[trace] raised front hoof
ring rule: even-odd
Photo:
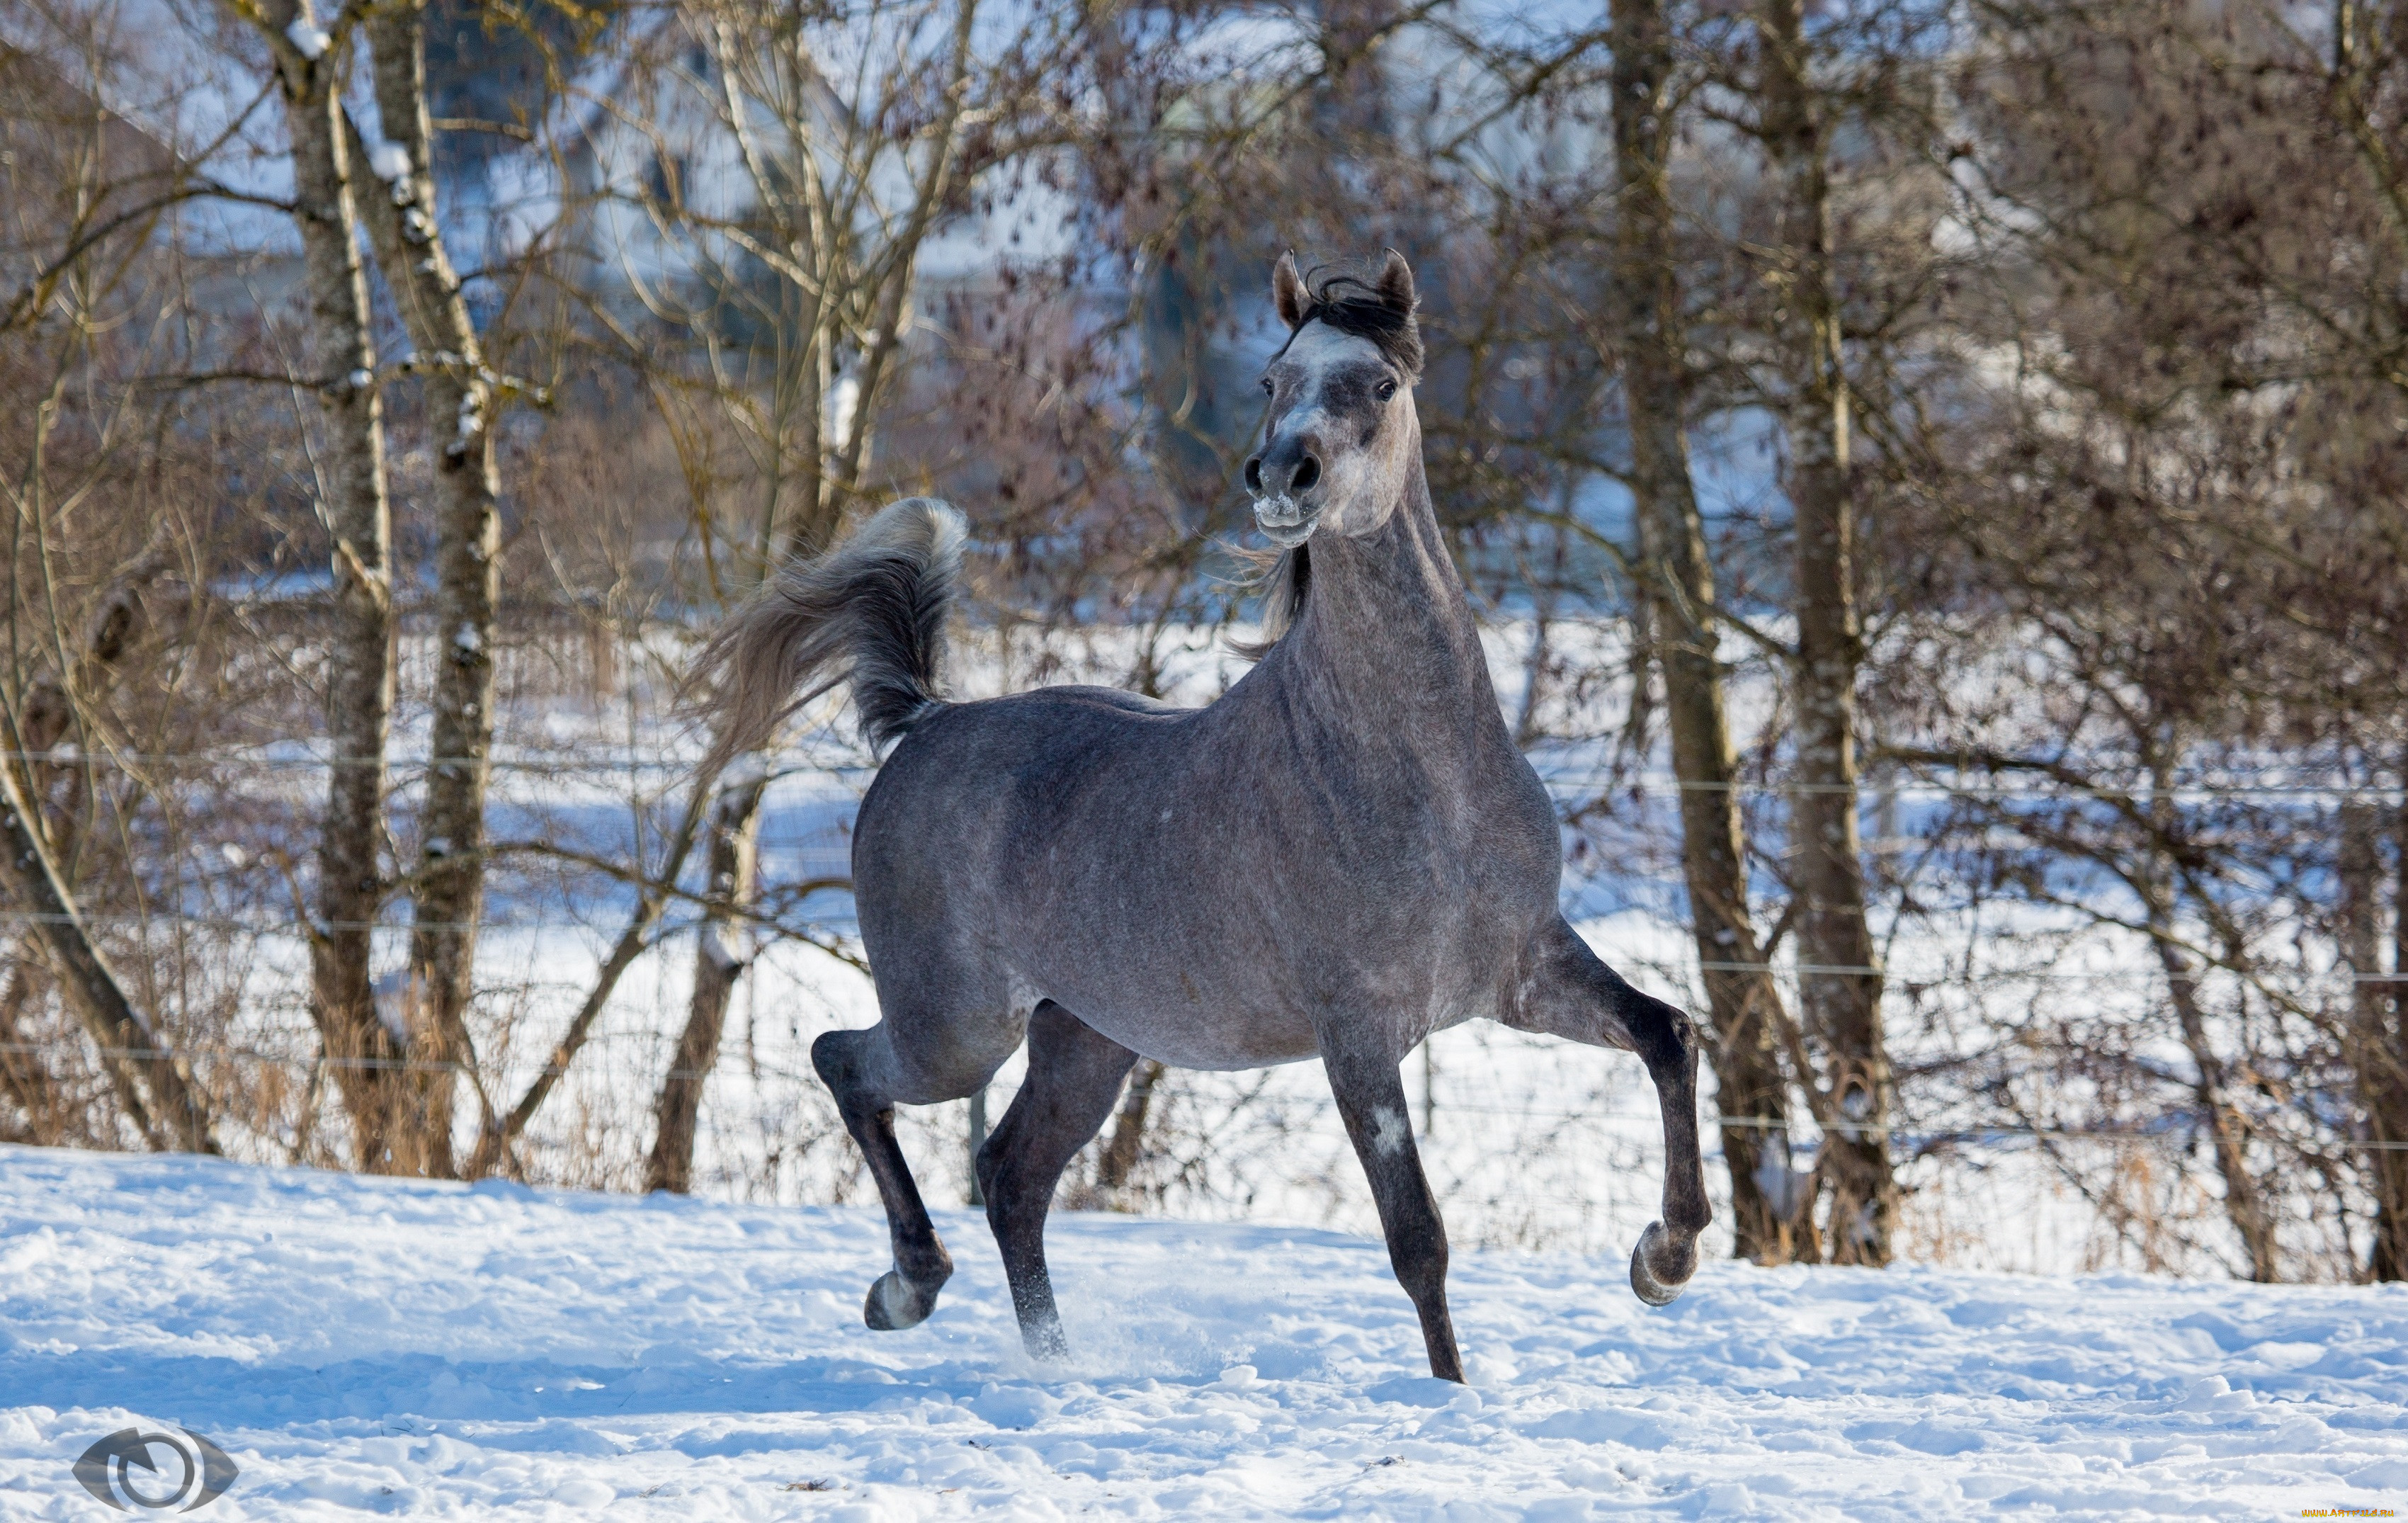
[[[865,1300],[864,1316],[867,1326],[875,1330],[901,1330],[917,1326],[932,1313],[942,1281],[923,1288],[905,1279],[899,1271],[890,1270],[874,1282]]]
[[[1697,1268],[1695,1239],[1678,1245],[1660,1221],[1649,1224],[1634,1249],[1630,1264],[1630,1283],[1637,1297],[1650,1306],[1664,1307],[1678,1298]]]

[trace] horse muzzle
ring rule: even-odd
[[[1257,524],[1268,538],[1284,549],[1291,549],[1301,544],[1312,536],[1321,520],[1323,505],[1301,501],[1293,496],[1282,495],[1254,498],[1254,507]]]

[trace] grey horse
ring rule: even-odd
[[[865,1300],[868,1326],[901,1329],[926,1318],[952,1269],[895,1137],[893,1106],[945,1102],[977,1092],[1025,1040],[1028,1077],[975,1162],[1027,1350],[1043,1359],[1068,1352],[1043,1255],[1042,1228],[1060,1173],[1108,1117],[1137,1058],[1215,1070],[1320,1058],[1374,1196],[1396,1274],[1418,1312],[1433,1375],[1463,1379],[1444,1289],[1448,1246],[1412,1135],[1399,1065],[1430,1034],[1478,1017],[1639,1055],[1657,1089],[1668,1152],[1661,1214],[1634,1247],[1629,1281],[1643,1301],[1667,1304],[1696,1270],[1698,1236],[1710,1220],[1699,1159],[1692,1021],[1609,970],[1558,913],[1561,837],[1552,801],[1503,722],[1466,597],[1431,507],[1412,394],[1422,362],[1412,273],[1393,250],[1379,266],[1275,269],[1273,299],[1291,335],[1263,374],[1270,407],[1264,451],[1244,467],[1260,528],[1283,550],[1268,603],[1283,632],[1247,674],[1210,707],[1183,710],[1116,689],[1067,685],[962,704],[941,697],[937,672],[966,530],[957,511],[930,498],[893,503],[824,557],[789,565],[717,634],[696,668],[721,708],[719,758],[759,745],[807,698],[846,680],[870,741],[890,751],[859,809],[853,849],[858,916],[882,1016],[874,1027],[824,1034],[811,1052],[876,1179],[889,1220],[895,1261]]]

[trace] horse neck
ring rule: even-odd
[[[1310,581],[1294,635],[1281,644],[1289,654],[1287,677],[1314,697],[1307,710],[1344,723],[1412,718],[1422,722],[1395,731],[1396,740],[1459,740],[1501,725],[1476,625],[1434,515],[1425,471],[1417,458],[1408,473],[1400,499],[1381,528],[1360,538],[1316,539],[1310,549]]]

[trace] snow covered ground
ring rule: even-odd
[[[1307,1228],[1057,1215],[1053,1257],[1077,1357],[1068,1369],[1033,1368],[1020,1353],[990,1240],[968,1213],[941,1214],[960,1268],[937,1315],[914,1332],[872,1335],[858,1321],[860,1290],[887,1260],[875,1214],[386,1181],[199,1160],[0,1148],[0,1518],[111,1516],[73,1482],[74,1458],[113,1430],[181,1423],[222,1444],[241,1473],[207,1519],[356,1515],[898,1519],[967,1516],[1930,1518],[1967,1516],[2295,1518],[2310,1508],[2408,1506],[2408,1289],[2184,1284],[2131,1276],[2034,1277],[1924,1270],[1762,1272],[1718,1262],[1672,1308],[1650,1312],[1628,1294],[1621,1257],[1459,1251],[1451,1282],[1473,1388],[1426,1379],[1417,1330],[1377,1242]]]

